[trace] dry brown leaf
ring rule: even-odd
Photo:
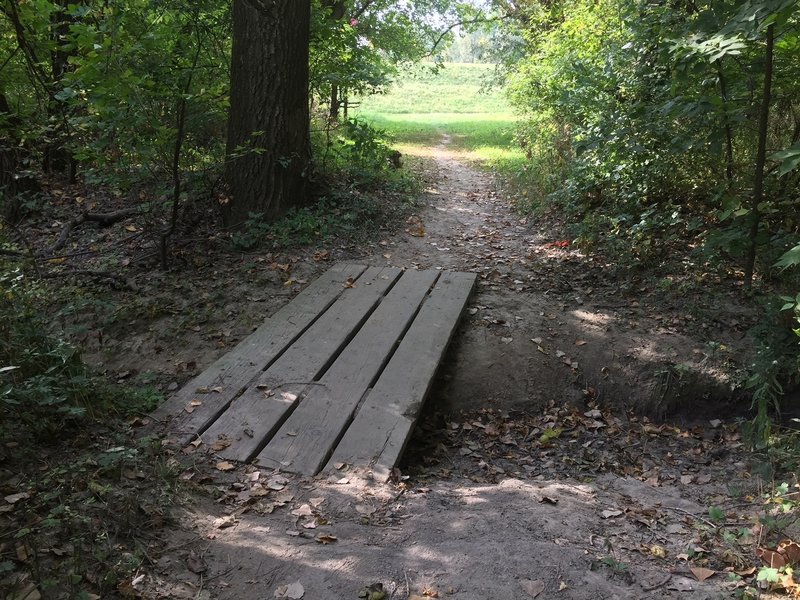
[[[10,504],[15,504],[20,501],[30,498],[30,494],[25,492],[13,494],[4,497],[5,501]]]
[[[193,573],[198,574],[203,573],[207,571],[208,567],[203,557],[199,555],[195,552],[191,551],[188,556],[186,561],[188,569]]]
[[[520,585],[525,592],[532,598],[536,598],[545,588],[544,582],[540,580],[521,580]]]
[[[33,583],[30,582],[26,582],[21,589],[16,590],[9,598],[9,600],[41,600],[41,594]]]
[[[800,563],[800,545],[793,541],[788,539],[784,539],[779,542],[777,550],[779,553],[783,555],[786,560],[787,564],[794,566]]]
[[[226,461],[221,461],[215,464],[215,468],[220,471],[227,472],[235,469],[237,467],[233,463]]]
[[[697,581],[702,582],[714,575],[716,571],[710,569],[699,567],[691,567],[690,570]]]
[[[759,548],[755,551],[757,555],[766,566],[773,568],[780,568],[786,566],[786,560],[780,553],[766,548]]]
[[[663,546],[655,544],[649,548],[649,553],[653,556],[660,558],[666,558],[667,554],[667,550]]]
[[[288,479],[280,475],[276,475],[271,478],[267,481],[267,487],[272,490],[278,491],[283,490],[288,483]]]
[[[326,545],[330,544],[338,540],[337,537],[330,534],[321,534],[315,538],[317,542]]]
[[[310,516],[313,515],[313,510],[308,504],[304,504],[299,507],[291,511],[291,514],[298,517]]]
[[[255,498],[267,496],[269,493],[269,491],[259,484],[255,484],[250,490],[250,495]]]
[[[302,585],[299,581],[286,585],[282,585],[277,587],[274,593],[274,598],[287,598],[293,600],[298,600],[303,598],[305,591]]]
[[[301,599],[304,595],[304,589],[301,583],[299,581],[289,585],[286,593],[286,597],[292,600],[297,600]]]
[[[124,468],[122,472],[123,477],[130,480],[145,479],[146,477],[145,473],[141,470],[139,470],[128,468]]]
[[[221,451],[231,445],[232,440],[226,437],[220,437],[211,447],[212,451],[217,452]]]
[[[234,515],[227,515],[219,518],[214,521],[214,527],[218,529],[223,529],[233,527],[238,521]]]

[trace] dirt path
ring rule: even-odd
[[[384,486],[345,470],[326,479],[305,479],[248,468],[222,473],[200,458],[181,476],[214,490],[216,501],[201,498],[175,514],[179,523],[153,566],[137,584],[145,597],[242,599],[279,597],[317,599],[434,597],[473,600],[516,598],[631,599],[671,597],[689,599],[732,597],[734,587],[721,572],[701,582],[689,568],[706,567],[716,571],[749,567],[751,557],[718,541],[727,522],[750,521],[740,497],[755,487],[734,427],[719,421],[685,429],[624,417],[625,406],[679,398],[681,379],[691,369],[698,379],[725,383],[724,357],[711,356],[685,331],[697,325],[662,306],[649,314],[650,297],[642,282],[614,282],[612,265],[598,265],[573,250],[552,245],[552,239],[509,209],[484,176],[449,153],[446,138],[436,151],[437,183],[426,192],[424,205],[402,233],[378,243],[371,254],[351,258],[377,265],[472,270],[480,272],[480,284],[404,467],[414,476]],[[707,519],[710,505],[722,511],[724,523]],[[653,384],[653,369],[664,368],[659,386]],[[703,329],[706,338],[716,334],[711,325]]]

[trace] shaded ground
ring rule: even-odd
[[[724,405],[738,382],[735,364],[742,359],[742,334],[751,324],[752,314],[731,294],[720,311],[720,297],[710,298],[701,288],[687,295],[663,291],[664,282],[650,275],[648,280],[563,245],[545,225],[517,216],[484,176],[447,153],[447,138],[436,154],[440,178],[427,194],[427,211],[407,229],[412,235],[386,241],[382,253],[368,258],[374,264],[390,264],[407,267],[460,269],[480,273],[480,288],[473,301],[468,320],[452,351],[440,393],[445,406],[458,409],[485,406],[488,401],[505,408],[538,406],[550,400],[598,400],[619,408],[630,407],[658,416],[673,414],[680,408]]]
[[[174,543],[188,543],[178,552],[165,552],[141,588],[156,597],[260,597],[359,598],[383,586],[387,597],[494,598],[714,598],[731,596],[742,583],[729,583],[721,573],[701,582],[690,568],[747,570],[753,563],[751,546],[762,531],[741,532],[743,543],[721,543],[730,521],[749,528],[752,516],[741,515],[742,497],[757,490],[734,426],[716,421],[686,430],[625,417],[628,406],[660,413],[706,399],[716,406],[732,381],[739,331],[747,327],[748,311],[734,307],[709,321],[670,305],[644,281],[619,281],[613,265],[597,264],[568,247],[560,247],[536,225],[514,214],[482,175],[447,152],[447,139],[434,155],[437,172],[420,208],[399,234],[388,234],[368,251],[342,256],[375,265],[478,271],[480,283],[403,468],[413,475],[384,486],[345,469],[324,479],[304,479],[246,468],[229,475],[198,462],[183,477],[208,481],[218,498],[183,511]],[[713,505],[724,515],[714,523],[705,516]],[[192,557],[202,560],[202,573],[192,573]],[[702,416],[683,412],[680,420],[698,422]],[[716,353],[705,343],[709,338],[719,342]]]
[[[335,260],[406,267],[458,269],[479,272],[479,284],[400,472],[391,484],[371,481],[348,469],[314,480],[242,466],[229,470],[205,447],[174,448],[170,463],[194,494],[162,518],[170,525],[148,542],[144,566],[118,589],[122,596],[152,598],[360,598],[393,598],[658,598],[729,598],[754,582],[756,550],[792,536],[792,526],[776,521],[776,513],[794,507],[765,488],[725,405],[748,349],[742,335],[754,317],[730,295],[708,296],[700,286],[676,292],[658,277],[639,275],[582,254],[555,237],[556,226],[523,219],[511,211],[486,177],[448,152],[446,138],[427,160],[431,183],[416,214],[370,247],[341,246],[286,253],[187,257],[196,266],[179,279],[158,273],[137,278],[142,293],[108,323],[86,333],[94,361],[122,380],[146,378],[171,391],[229,349]],[[144,492],[150,484],[134,472],[129,485]],[[667,416],[669,425],[651,423],[646,415]]]

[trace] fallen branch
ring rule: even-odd
[[[52,255],[59,250],[64,247],[72,230],[78,225],[84,221],[87,215],[84,213],[72,219],[65,225],[56,241],[46,250],[37,254],[38,257],[42,257]]]
[[[664,579],[652,585],[648,586],[642,586],[643,592],[650,592],[654,590],[663,586],[669,582],[672,577],[672,574],[668,574]]]
[[[107,213],[92,213],[88,212],[83,214],[85,221],[96,222],[102,227],[106,227],[139,213],[139,208],[127,208]]]
[[[127,208],[107,213],[97,213],[85,212],[70,220],[64,227],[55,242],[47,249],[36,254],[36,258],[41,258],[52,259],[54,254],[65,246],[71,233],[77,226],[86,221],[98,223],[102,227],[107,227],[113,224],[126,219],[139,213],[139,208]]]

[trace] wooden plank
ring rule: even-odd
[[[451,339],[477,277],[470,273],[446,273],[442,275],[374,387],[369,393],[327,464],[328,469],[339,463],[358,465],[371,465],[376,478],[385,480],[401,455],[433,380],[437,368]]]
[[[173,417],[171,428],[180,435],[190,435],[215,418],[242,390],[251,379],[257,375],[304,331],[320,313],[325,311],[345,290],[344,285],[349,279],[356,279],[366,270],[365,266],[340,263],[336,265],[308,286],[289,303],[280,309],[226,355],[221,357],[172,396],[151,414],[160,421]],[[193,401],[201,402],[196,406],[190,406]],[[204,389],[206,393],[197,392]]]
[[[252,381],[248,387],[208,429],[201,437],[207,443],[213,444],[221,439],[230,444],[219,452],[220,456],[233,460],[247,461],[277,429],[297,404],[304,389],[316,386],[313,382],[325,371],[339,352],[348,342],[402,273],[399,269],[370,267],[363,274],[352,289],[346,289],[336,302],[318,319],[261,375]]]
[[[258,464],[310,475],[316,474],[324,464],[329,454],[351,420],[360,400],[382,370],[398,341],[407,329],[438,275],[438,271],[407,271],[366,322],[352,341],[320,380],[319,385],[308,389],[306,395],[273,438],[257,456]]]

